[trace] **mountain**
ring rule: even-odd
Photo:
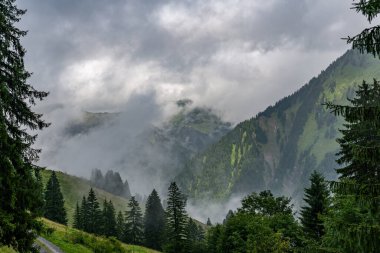
[[[74,136],[87,133],[93,129],[106,125],[108,123],[110,123],[120,114],[116,113],[112,113],[104,112],[96,113],[90,112],[84,111],[86,112],[83,112],[81,117],[74,119],[69,122],[68,123],[64,129],[64,135],[70,136]]]
[[[137,123],[131,122],[133,118],[124,113],[95,113],[85,112],[82,117],[69,123],[64,129],[62,144],[53,155],[60,158],[49,158],[53,161],[63,161],[55,167],[65,166],[71,170],[80,172],[98,169],[104,173],[111,169],[127,179],[132,194],[137,193],[147,195],[155,188],[161,195],[166,194],[171,179],[177,175],[179,170],[185,162],[200,152],[204,151],[208,146],[216,142],[232,129],[231,124],[222,120],[215,111],[209,108],[191,106],[190,100],[184,100],[177,101],[178,108],[176,113],[165,121],[157,125],[147,124],[142,126],[132,127],[130,126]],[[72,158],[77,155],[76,159]]]
[[[349,51],[334,62],[316,78],[312,78],[310,82],[293,94],[283,99],[256,116],[239,124],[219,141],[191,159],[184,167],[176,179],[191,199],[211,199],[224,200],[235,194],[239,195],[270,188],[275,193],[294,197],[296,201],[302,198],[303,191],[311,171],[315,169],[321,172],[329,179],[333,179],[337,177],[334,170],[337,166],[335,162],[335,154],[338,150],[338,146],[335,140],[340,134],[338,129],[342,128],[343,121],[330,113],[322,104],[327,101],[343,104],[347,103],[347,97],[353,97],[356,86],[364,80],[370,81],[380,76],[380,63],[370,55],[362,55],[355,51]]]

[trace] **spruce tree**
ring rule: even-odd
[[[337,161],[342,167],[336,170],[338,172],[340,181],[336,182],[332,182],[332,188],[336,195],[336,200],[333,206],[330,216],[327,220],[329,231],[329,235],[326,239],[327,245],[335,250],[342,249],[346,252],[353,249],[352,244],[356,245],[354,252],[376,252],[380,247],[380,207],[380,168],[378,160],[380,156],[380,84],[376,80],[370,85],[364,81],[358,88],[355,98],[350,100],[351,105],[337,105],[329,103],[326,105],[337,115],[342,115],[346,122],[344,126],[346,129],[340,130],[343,136],[337,140],[340,145],[339,157]],[[350,215],[342,216],[341,214],[347,210],[346,205],[341,203],[350,203],[352,210],[356,210],[356,214],[360,214],[357,219],[352,219]],[[346,197],[347,201],[343,201]]]
[[[87,203],[86,213],[84,213],[84,221],[85,225],[84,230],[87,232],[91,233],[100,234],[99,233],[101,229],[101,217],[102,217],[100,208],[94,190],[91,188],[88,195],[86,203]]]
[[[380,168],[378,160],[380,156],[380,85],[378,81],[374,80],[372,84],[363,81],[356,92],[356,97],[349,100],[352,105],[337,105],[327,102],[327,106],[334,114],[343,116],[346,122],[344,126],[346,128],[339,131],[344,135],[337,140],[340,145],[339,157],[337,161],[342,167],[336,170],[339,175],[340,181],[333,184],[335,190],[343,194],[353,194],[365,201],[370,201],[373,208],[378,209],[379,205],[380,189]]]
[[[121,211],[119,211],[116,220],[116,235],[119,240],[124,242],[126,241],[126,237],[124,231],[125,233],[125,224],[124,217]]]
[[[376,25],[365,29],[360,33],[352,37],[347,37],[347,43],[351,43],[353,48],[358,50],[363,53],[364,52],[370,53],[376,56],[380,57],[380,25]],[[353,8],[358,12],[362,13],[367,19],[371,23],[373,19],[377,17],[380,12],[380,4],[378,0],[355,0],[353,4]]]
[[[45,196],[45,200],[44,217],[53,221],[66,225],[67,223],[67,218],[66,211],[64,207],[64,199],[61,191],[59,182],[57,177],[55,171],[53,171],[47,183],[46,187]]]
[[[78,228],[82,230],[87,231],[88,225],[87,221],[89,220],[88,213],[88,209],[87,200],[85,196],[83,196],[81,204],[80,211],[79,221]]]
[[[211,222],[210,218],[208,218],[206,224],[208,226],[212,226],[212,222]]]
[[[81,230],[82,228],[81,216],[81,212],[78,201],[76,204],[76,207],[73,219],[74,219],[73,226],[75,228]]]
[[[31,135],[29,130],[40,130],[48,126],[42,119],[42,115],[32,111],[32,106],[34,106],[37,100],[42,100],[48,93],[35,90],[27,81],[31,74],[25,70],[24,62],[25,50],[19,41],[27,33],[14,26],[25,12],[17,8],[14,0],[6,0],[0,2],[0,74],[0,194],[0,244],[10,246],[18,251],[23,252],[31,250],[35,238],[41,224],[36,219],[43,205],[43,198],[36,174],[40,168],[34,164],[38,159],[39,150],[33,148],[32,146],[36,139],[36,135]]]
[[[128,211],[126,211],[125,218],[125,230],[126,240],[128,243],[135,244],[135,245],[142,244],[143,240],[143,221],[142,212],[138,202],[136,201],[135,197],[131,197],[131,198],[128,204]]]
[[[107,200],[104,200],[103,206],[103,210],[102,214],[103,218],[102,230],[102,234],[109,237],[109,236],[113,236],[115,237],[117,236],[116,225],[115,210],[112,201],[107,202]]]
[[[326,214],[328,210],[329,204],[329,191],[328,186],[323,175],[314,170],[310,177],[310,181],[311,183],[310,188],[305,188],[305,196],[304,200],[307,205],[301,208],[301,215],[300,219],[304,230],[307,235],[311,238],[318,241],[320,240],[324,233],[324,227],[323,223],[322,216]]]
[[[179,189],[176,183],[172,182],[169,187],[166,215],[167,244],[165,246],[167,252],[174,252],[178,253],[185,252],[184,250],[186,236],[187,214],[185,209],[186,205],[186,199]]]
[[[164,238],[165,224],[165,212],[162,206],[161,201],[155,188],[148,197],[146,204],[144,222],[144,228],[145,246],[157,250],[161,250]]]
[[[349,100],[350,105],[338,105],[331,103],[327,103],[327,107],[336,115],[343,116],[346,122],[345,129],[340,130],[343,136],[337,140],[340,145],[339,157],[337,161],[342,167],[336,170],[340,176],[339,182],[332,182],[332,188],[335,193],[333,206],[326,220],[326,235],[324,239],[325,245],[329,246],[331,250],[349,252],[377,252],[380,247],[380,168],[379,164],[380,150],[380,85],[376,79],[370,84],[364,81],[359,87],[354,99]],[[347,43],[352,43],[353,48],[363,53],[371,53],[375,56],[380,56],[380,25],[364,29],[360,34],[347,39]],[[361,12],[370,23],[380,12],[380,2],[376,0],[361,0],[353,2],[356,12]]]

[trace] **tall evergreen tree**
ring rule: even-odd
[[[186,205],[186,199],[179,189],[176,183],[172,182],[169,187],[166,215],[167,245],[166,243],[165,247],[167,252],[173,252],[178,253],[185,252],[184,250],[186,236],[187,214],[185,209]]]
[[[380,57],[380,25],[376,25],[365,29],[360,33],[352,37],[347,37],[347,43],[351,43],[354,49],[359,49],[360,52],[365,52],[370,53],[376,56]],[[378,0],[354,0],[353,7],[356,11],[362,13],[367,19],[371,23],[373,19],[377,17],[380,12],[380,4]]]
[[[374,80],[373,84],[369,84],[364,81],[359,87],[356,93],[356,97],[350,100],[351,105],[337,105],[330,103],[326,104],[328,108],[337,115],[342,115],[346,122],[345,129],[340,130],[343,136],[337,140],[341,148],[339,154],[338,163],[343,166],[336,170],[340,176],[341,181],[334,184],[334,189],[344,194],[355,194],[363,200],[370,200],[373,207],[378,209],[379,205],[380,189],[380,168],[378,160],[380,156],[380,85],[378,81]]]
[[[339,157],[337,161],[342,167],[336,170],[340,175],[340,181],[332,183],[332,187],[335,192],[333,206],[326,220],[326,235],[323,242],[335,251],[352,252],[377,252],[380,247],[380,168],[379,164],[380,150],[380,85],[376,79],[371,85],[364,81],[358,88],[355,98],[350,100],[351,105],[338,105],[331,103],[327,103],[327,107],[336,115],[343,116],[346,122],[345,129],[341,130],[342,136],[338,141],[340,148]],[[380,25],[364,29],[360,34],[346,40],[362,52],[371,53],[375,56],[380,57]],[[361,12],[370,23],[380,12],[380,0],[358,0],[353,3],[357,12]]]
[[[128,243],[135,244],[142,244],[143,240],[143,219],[141,209],[138,202],[136,201],[135,197],[131,197],[130,202],[129,200],[128,206],[129,210],[127,212],[126,210],[125,219],[125,230],[126,240]]]
[[[81,230],[82,228],[81,216],[81,212],[78,201],[76,204],[76,207],[73,219],[74,219],[73,226],[75,228]]]
[[[104,200],[103,207],[103,219],[102,234],[106,236],[112,236],[116,237],[117,236],[116,225],[115,210],[112,201],[107,202],[107,200]]]
[[[88,215],[88,209],[87,200],[85,196],[83,196],[80,209],[80,212],[78,228],[79,229],[86,231],[87,231],[87,226],[88,228],[87,221],[89,220]]]
[[[125,233],[125,224],[124,217],[121,211],[119,211],[116,220],[116,234],[117,238],[121,241],[126,241],[126,237],[124,231]]]
[[[25,50],[19,41],[27,33],[14,26],[25,12],[17,8],[14,0],[5,0],[0,2],[0,95],[0,193],[0,244],[10,246],[21,252],[31,250],[37,230],[40,228],[40,224],[36,219],[43,203],[43,197],[41,193],[40,185],[35,174],[40,168],[33,163],[37,161],[40,150],[34,149],[32,146],[36,139],[36,135],[31,135],[29,130],[40,130],[48,126],[42,119],[42,115],[31,111],[37,100],[41,100],[49,94],[35,90],[27,81],[31,74],[25,70],[24,62]]]
[[[59,182],[57,177],[55,171],[53,171],[47,183],[46,187],[45,196],[45,200],[44,217],[53,221],[63,224],[67,225],[67,218],[66,211],[64,207],[64,199],[61,191]]]
[[[345,129],[341,130],[342,136],[338,141],[340,148],[339,157],[337,161],[342,167],[336,170],[340,176],[338,182],[333,182],[332,185],[336,195],[341,199],[346,198],[353,210],[357,210],[356,214],[362,214],[360,216],[366,218],[353,219],[349,216],[339,216],[338,213],[346,212],[346,208],[340,210],[341,207],[345,207],[344,201],[335,201],[335,204],[327,221],[329,230],[329,235],[334,234],[328,242],[328,246],[335,249],[343,249],[346,253],[353,249],[352,244],[357,245],[354,252],[376,252],[380,247],[380,203],[380,168],[378,160],[380,156],[380,84],[375,80],[371,85],[364,81],[359,87],[356,93],[356,97],[350,100],[351,105],[337,105],[329,103],[326,105],[337,115],[342,115],[346,122]],[[350,199],[354,196],[355,200]]]
[[[322,215],[326,215],[329,205],[329,191],[328,186],[323,175],[314,170],[310,177],[311,187],[305,189],[305,196],[304,200],[307,205],[301,208],[301,218],[300,218],[303,228],[305,232],[309,237],[318,241],[320,240],[324,233],[324,227],[322,217]]]
[[[212,226],[212,222],[211,222],[210,218],[208,218],[206,224],[208,226]]]
[[[84,223],[84,230],[87,232],[91,233],[100,234],[99,233],[101,229],[101,217],[102,217],[100,208],[94,190],[91,188],[88,195],[86,203],[86,209],[82,210]]]
[[[145,245],[150,248],[158,250],[161,250],[164,238],[165,224],[165,212],[162,206],[161,201],[156,190],[154,189],[147,199],[145,211],[144,224],[144,229]]]

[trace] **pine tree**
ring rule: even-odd
[[[144,228],[145,246],[157,250],[161,250],[164,238],[165,224],[165,212],[162,206],[161,201],[155,189],[154,189],[147,199],[145,212],[144,223]]]
[[[208,226],[212,226],[212,224],[210,218],[208,218],[206,224]]]
[[[355,98],[350,100],[351,105],[337,105],[330,103],[326,104],[328,108],[337,115],[342,115],[346,122],[345,129],[340,130],[343,136],[337,140],[340,145],[339,157],[337,161],[342,167],[336,170],[338,172],[340,181],[332,183],[332,188],[336,195],[336,199],[335,204],[327,221],[329,229],[329,237],[327,237],[328,246],[335,249],[344,248],[345,252],[353,248],[352,244],[356,244],[355,252],[376,252],[380,247],[380,204],[380,168],[378,160],[380,156],[380,84],[376,80],[371,84],[364,82],[358,88]],[[361,218],[353,219],[348,215],[344,216],[340,215],[347,210],[344,199],[346,199],[356,213]],[[354,200],[350,199],[354,196]]]
[[[121,211],[119,211],[116,220],[116,232],[117,238],[121,241],[125,242],[126,241],[126,237],[124,232],[125,228],[125,224],[124,217]]]
[[[322,217],[322,215],[326,215],[329,205],[329,191],[328,186],[323,175],[314,170],[310,177],[311,187],[305,189],[305,196],[304,200],[308,206],[301,207],[301,215],[300,219],[305,232],[309,237],[318,241],[320,240],[324,233],[324,227]]]
[[[104,200],[103,206],[103,210],[102,214],[103,218],[102,230],[102,234],[106,236],[112,236],[116,237],[117,235],[116,227],[115,210],[112,201],[107,202],[107,200]]]
[[[100,208],[95,193],[91,187],[87,199],[87,209],[85,214],[84,212],[84,224],[85,222],[84,230],[87,232],[91,233],[100,234],[99,233],[101,229],[101,217],[102,217]]]
[[[59,182],[55,172],[53,171],[47,183],[45,194],[45,200],[44,217],[53,221],[66,225],[67,223],[67,218],[66,211],[64,207],[64,199],[61,191]]]
[[[36,174],[40,168],[34,164],[38,159],[39,150],[33,148],[32,146],[36,139],[36,135],[31,135],[29,130],[40,130],[48,126],[42,119],[42,115],[34,113],[32,109],[37,100],[42,100],[48,94],[35,90],[27,81],[31,75],[24,67],[25,50],[19,41],[27,33],[15,27],[15,25],[26,11],[17,8],[14,0],[0,1],[0,62],[0,169],[0,244],[10,246],[21,252],[30,250],[41,224],[36,219],[43,204],[43,198]]]
[[[76,204],[76,207],[74,215],[73,219],[74,217],[73,227],[80,230],[82,229],[81,214],[81,212],[78,201]]]
[[[169,187],[167,206],[166,214],[167,214],[166,218],[167,240],[168,241],[165,247],[167,252],[174,252],[179,253],[184,252],[184,248],[186,236],[187,215],[185,210],[186,204],[186,199],[184,195],[180,191],[176,183],[172,182]]]
[[[364,52],[371,53],[375,56],[380,57],[380,25],[376,25],[365,29],[360,33],[352,37],[347,37],[347,43],[352,43],[353,49],[359,49],[360,52]],[[358,1],[354,1],[353,5],[355,10],[362,13],[367,19],[370,23],[377,17],[380,12],[380,4],[378,0],[360,0]]]
[[[128,243],[135,244],[135,245],[142,244],[143,240],[143,221],[141,209],[138,202],[135,199],[135,197],[131,197],[130,202],[129,200],[128,206],[129,210],[127,212],[126,210],[125,219],[125,230],[126,240]]]
[[[380,187],[380,168],[378,160],[380,156],[380,85],[378,81],[374,80],[373,84],[369,84],[363,81],[356,92],[356,97],[350,100],[351,105],[337,105],[327,102],[327,106],[334,114],[343,116],[346,122],[345,129],[339,131],[344,135],[337,140],[341,147],[337,161],[342,167],[336,170],[340,176],[340,182],[334,183],[334,189],[343,194],[355,194],[363,200],[370,200],[372,207],[377,209],[379,207]]]
[[[88,209],[87,200],[85,196],[83,196],[80,209],[79,223],[78,228],[82,230],[87,231],[88,229],[88,225],[87,221],[89,220],[88,213]]]

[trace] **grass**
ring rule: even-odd
[[[46,233],[42,236],[57,246],[66,253],[96,253],[100,252],[105,253],[133,253],[131,252],[140,253],[160,253],[158,252],[141,246],[124,244],[113,238],[100,237],[77,230],[60,224],[55,223],[46,219],[42,219],[46,227],[46,231],[50,231],[50,233]]]
[[[13,248],[6,247],[0,247],[0,253],[15,253],[17,252],[12,249]]]
[[[77,200],[80,205],[83,195],[87,196],[91,186],[95,192],[101,207],[103,203],[104,199],[111,200],[117,212],[120,211],[125,212],[127,209],[128,200],[122,197],[116,196],[112,194],[97,188],[92,187],[91,182],[88,180],[56,171],[57,176],[60,183],[62,193],[65,200],[65,207],[67,212],[69,224],[72,224]],[[45,170],[41,173],[42,175],[42,179],[45,186],[52,172],[51,170]]]

